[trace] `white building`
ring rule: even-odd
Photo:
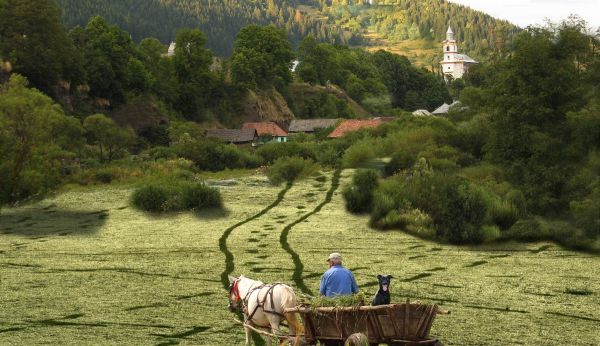
[[[167,54],[168,57],[171,57],[175,55],[176,44],[175,42],[171,42],[168,49]]]
[[[466,74],[470,65],[478,63],[475,60],[466,55],[458,53],[457,43],[454,37],[454,33],[449,26],[447,33],[446,41],[443,41],[444,58],[441,62],[443,72],[447,79],[450,75],[454,79],[462,78],[464,74]]]

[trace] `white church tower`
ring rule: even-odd
[[[450,76],[454,79],[462,78],[465,73],[467,73],[469,65],[478,63],[467,55],[458,53],[458,47],[452,30],[449,26],[447,33],[446,39],[443,43],[444,58],[441,62],[443,74],[444,74],[448,80]]]

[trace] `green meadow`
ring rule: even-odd
[[[330,252],[339,251],[345,256],[344,264],[355,272],[360,288],[370,297],[377,289],[376,274],[392,274],[392,301],[402,302],[406,299],[438,304],[452,314],[438,316],[431,332],[447,345],[600,345],[600,257],[580,252],[568,251],[552,243],[504,243],[484,246],[460,247],[425,241],[399,231],[380,232],[369,228],[367,217],[348,214],[344,208],[340,189],[350,181],[351,171],[346,169],[340,176],[332,172],[287,186],[272,187],[263,176],[236,177],[237,185],[219,186],[227,211],[154,215],[136,211],[129,205],[130,187],[104,186],[71,189],[36,203],[3,210],[0,215],[0,345],[52,344],[57,345],[242,345],[245,333],[228,310],[224,279],[229,274],[246,276],[266,282],[285,282],[295,287],[300,300],[317,291],[320,275],[327,269],[325,259]]]

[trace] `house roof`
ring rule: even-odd
[[[287,137],[288,134],[276,124],[272,122],[258,122],[254,123],[246,123],[243,125],[243,129],[255,129],[259,137],[260,136],[265,135],[269,135],[277,137]]]
[[[467,55],[465,54],[457,54],[457,59],[465,63],[479,63]]]
[[[361,129],[369,128],[373,128],[377,127],[383,123],[389,121],[387,118],[374,118],[376,119],[363,120],[359,120],[353,119],[344,121],[327,137],[332,138],[338,138],[343,136],[347,133],[357,131]]]
[[[414,111],[412,114],[416,116],[428,116],[432,115],[428,110],[424,109],[421,109]]]
[[[210,137],[217,138],[223,141],[230,143],[244,143],[251,142],[258,136],[256,129],[211,129],[206,131],[206,137]]]
[[[326,127],[334,126],[340,119],[309,119],[307,120],[292,120],[292,121],[289,127],[289,132],[313,132],[317,129],[328,128]]]
[[[432,112],[432,114],[437,115],[442,114],[446,114],[449,112],[450,108],[457,106],[460,106],[460,101],[454,101],[453,103],[449,105],[445,103]]]

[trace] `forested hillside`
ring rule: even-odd
[[[448,25],[452,26],[465,51],[476,56],[483,55],[487,49],[502,49],[510,36],[518,29],[506,22],[497,20],[483,13],[442,0],[411,1],[407,0],[381,0],[375,5],[365,5],[363,1],[337,0],[226,0],[222,1],[200,0],[58,0],[64,11],[64,20],[67,26],[85,25],[91,16],[100,15],[129,32],[137,42],[146,37],[156,37],[164,43],[174,40],[177,30],[186,27],[200,28],[208,38],[208,47],[218,55],[230,55],[234,38],[241,28],[251,24],[273,24],[286,30],[293,45],[297,45],[305,36],[310,34],[320,41],[353,45],[382,45],[391,47],[403,41],[418,40],[422,48],[438,48],[433,43],[443,39]],[[419,60],[433,59],[430,53]]]

